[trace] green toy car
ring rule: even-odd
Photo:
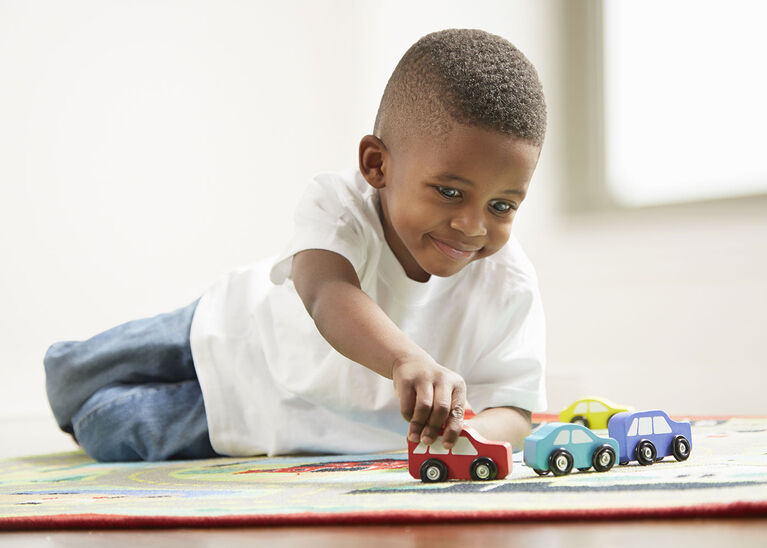
[[[619,448],[618,442],[611,438],[599,437],[586,427],[579,424],[555,422],[544,425],[524,440],[523,451],[525,464],[533,469],[538,475],[546,475],[549,471],[558,476],[569,474],[574,467],[584,472],[593,466],[596,471],[603,472],[610,470],[615,463]]]

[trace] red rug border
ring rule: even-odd
[[[649,519],[730,518],[767,517],[767,501],[753,502],[740,501],[731,503],[715,503],[685,507],[563,510],[435,511],[408,510],[390,511],[349,512],[336,514],[311,513],[266,515],[210,516],[139,516],[112,514],[67,514],[0,518],[0,530],[85,529],[192,528],[217,527],[287,526],[328,525],[368,525],[453,523],[473,521],[490,522],[520,522]]]

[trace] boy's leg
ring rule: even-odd
[[[119,384],[137,384],[157,382],[175,382],[196,379],[189,339],[192,320],[197,301],[173,312],[130,322],[111,329],[84,341],[69,341],[53,344],[44,357],[48,398],[55,417],[62,430],[73,434],[72,418],[89,398],[102,388]]]
[[[74,433],[80,444],[89,456],[101,461],[130,461],[141,460],[154,461],[184,458],[209,458],[217,456],[210,443],[206,417],[198,380],[189,380],[176,383],[158,383],[135,385],[114,385],[97,391],[81,408],[72,419]]]

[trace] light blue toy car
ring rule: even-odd
[[[523,451],[525,464],[533,469],[538,475],[546,475],[549,471],[558,476],[569,474],[574,467],[585,472],[593,466],[596,471],[603,472],[610,470],[615,463],[618,450],[618,442],[611,438],[602,438],[580,424],[555,422],[544,425],[524,440]]]

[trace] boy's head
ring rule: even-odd
[[[526,194],[545,134],[546,108],[541,86],[534,68],[522,53],[503,38],[478,30],[449,29],[424,36],[407,51],[395,69],[385,89],[376,119],[373,135],[364,136],[360,144],[360,169],[369,183],[379,190],[382,222],[387,241],[408,275],[413,279],[426,280],[431,275],[448,276],[457,272],[470,262],[496,253],[508,239],[514,213]]]
[[[390,146],[403,145],[412,139],[426,136],[433,138],[446,134],[453,124],[480,127],[523,139],[539,146],[543,143],[546,126],[546,107],[541,85],[534,67],[518,49],[505,39],[480,30],[462,29],[450,29],[425,35],[407,51],[397,65],[384,91],[375,122],[374,134]]]

